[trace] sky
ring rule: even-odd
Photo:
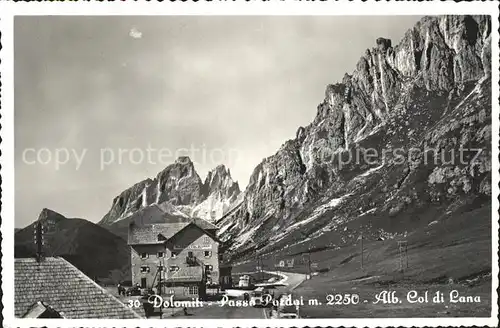
[[[273,155],[285,141],[294,137],[298,127],[310,124],[316,113],[317,105],[323,101],[326,84],[340,82],[346,72],[351,73],[366,49],[375,46],[376,37],[388,37],[396,44],[420,16],[242,16],[238,17],[222,16],[64,16],[26,17],[16,16],[14,26],[15,68],[15,227],[23,227],[37,219],[42,208],[49,208],[69,217],[77,217],[97,222],[108,212],[115,197],[131,185],[155,175],[179,156],[189,155],[203,181],[209,169],[224,163],[243,189],[247,184],[253,169],[266,157]]]

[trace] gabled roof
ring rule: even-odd
[[[185,221],[187,222],[174,223],[152,224],[141,226],[133,224],[129,225],[128,244],[131,245],[157,245],[162,244],[171,239],[189,226],[194,226],[202,231],[216,241],[220,243],[220,242],[214,234],[209,232],[194,221]]]
[[[192,221],[195,224],[199,227],[205,230],[218,230],[218,227],[215,225],[203,219],[197,218],[193,218]]]
[[[210,232],[207,232],[211,230],[208,230],[204,229],[200,227],[201,226],[197,224],[193,221],[191,222],[181,229],[174,235],[169,239],[173,239],[176,236],[182,231],[186,229],[190,226],[192,226],[200,230],[205,234],[211,238],[215,241],[219,243],[222,243],[222,241],[218,239],[214,233]]]
[[[130,215],[128,218],[132,222],[136,224],[141,225],[156,223],[161,223],[165,222],[168,218],[167,213],[161,209],[158,205],[152,203],[152,205],[144,207]]]
[[[178,232],[191,223],[187,222],[181,222],[179,223],[174,223],[152,224],[140,226],[140,225],[131,224],[129,228],[128,241],[128,245],[149,244],[161,244],[172,237]]]
[[[64,318],[118,318],[122,319],[133,318],[141,318],[141,316],[128,307],[93,281],[70,263],[60,257],[50,257],[38,262],[33,258],[15,258],[15,305],[15,317],[22,317],[31,311],[42,309],[37,303],[46,304]]]
[[[154,204],[137,211],[132,217],[131,223],[129,227],[128,240],[128,245],[148,245],[161,244],[170,239],[188,226],[192,224],[201,229],[208,235],[217,240],[214,235],[213,230],[218,230],[217,226],[205,220],[199,218],[173,217],[164,212],[159,205]]]

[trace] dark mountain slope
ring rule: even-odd
[[[97,225],[83,219],[70,219],[50,210],[44,209],[41,214],[39,220],[43,222],[46,231],[44,235],[44,256],[61,256],[65,258],[91,278],[103,278],[108,277],[116,271],[122,272],[124,278],[130,274],[128,269],[130,258],[130,251],[125,240],[113,234],[107,230]],[[34,234],[35,222],[15,233],[15,257],[34,257],[36,250],[34,242]]]

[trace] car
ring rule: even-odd
[[[125,293],[128,296],[138,296],[142,294],[141,289],[139,286],[135,286],[128,288]]]
[[[299,318],[297,314],[295,313],[280,313],[280,318],[289,319],[297,319]]]
[[[299,318],[298,311],[298,306],[292,306],[288,305],[282,307],[279,312],[279,317],[282,318],[296,319]]]
[[[256,291],[251,294],[250,302],[254,305],[252,306],[257,307],[262,306],[263,301],[264,302],[262,293],[260,291]]]
[[[261,288],[263,287],[258,287],[252,294],[250,300],[254,307],[258,307],[263,306],[265,307],[272,306],[272,297],[268,290]]]

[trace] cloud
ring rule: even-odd
[[[134,27],[130,29],[129,36],[135,39],[139,39],[142,38],[142,32],[141,32],[136,28]]]

